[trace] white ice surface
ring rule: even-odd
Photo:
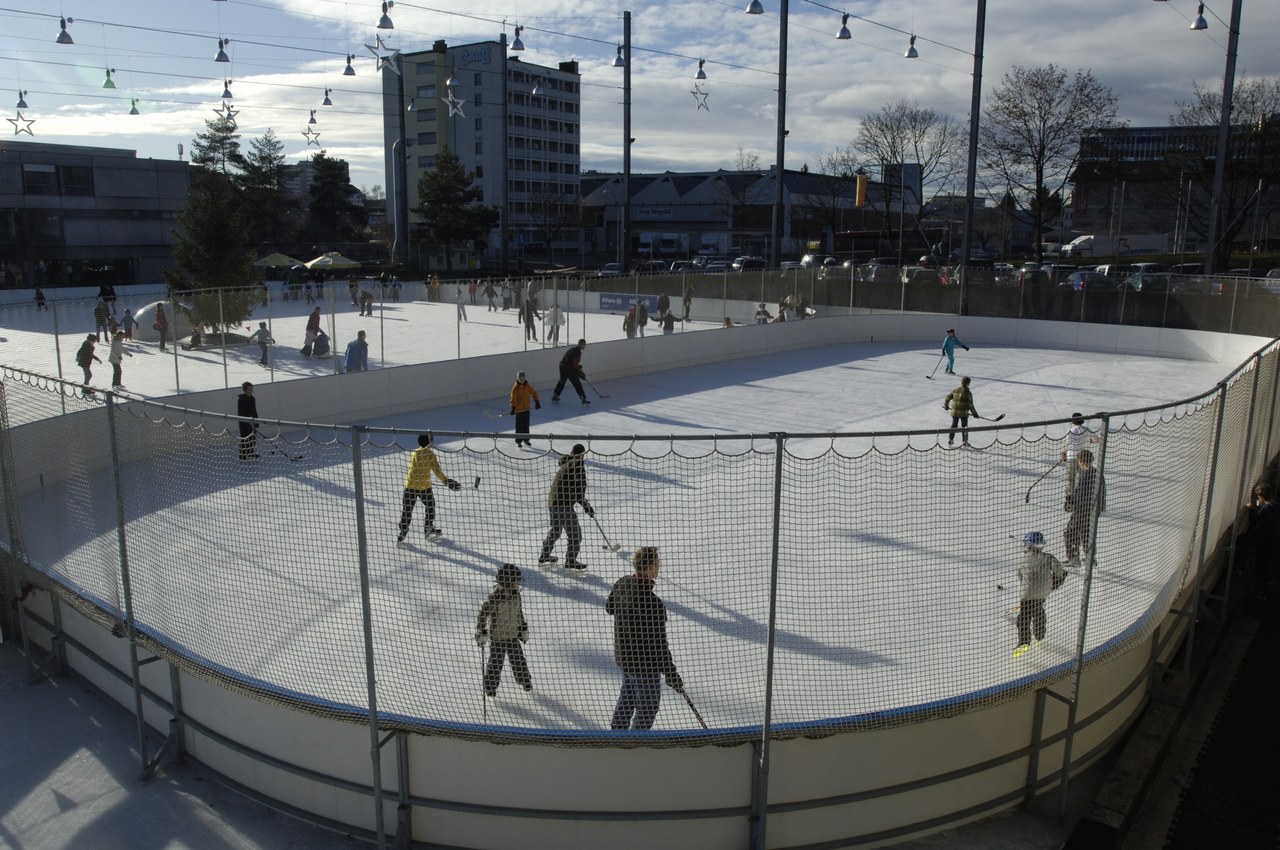
[[[762,708],[772,532],[773,432],[811,433],[945,428],[950,422],[940,405],[954,378],[925,379],[938,358],[932,343],[830,346],[609,382],[591,407],[547,404],[534,416],[535,452],[515,450],[506,440],[440,440],[440,458],[448,474],[480,489],[436,490],[445,541],[398,550],[393,541],[406,454],[418,429],[483,432],[495,424],[484,411],[505,409],[505,398],[369,423],[406,429],[396,439],[376,434],[363,455],[379,710],[411,718],[593,734],[606,727],[619,681],[603,601],[635,545],[659,544],[665,564],[656,589],[668,605],[673,656],[711,728],[730,729],[759,724]],[[1061,667],[1073,654],[1083,582],[1077,575],[1049,600],[1049,639],[1023,660],[1011,659],[1018,547],[1008,536],[1039,528],[1062,555],[1062,471],[1054,471],[1026,503],[1025,491],[1056,459],[1063,427],[1056,424],[973,434],[976,450],[941,449],[935,436],[796,439],[787,448],[780,540],[773,722],[789,724],[961,701]],[[128,537],[137,620],[217,668],[318,703],[364,707],[365,677],[350,446],[303,441],[288,450],[306,454],[298,463],[270,453],[248,473],[235,462],[232,437],[193,440],[180,454],[127,470]],[[1160,610],[1193,533],[1177,520],[1186,506],[1150,498],[1151,492],[1194,491],[1205,458],[1168,461],[1187,445],[1187,424],[1154,416],[1114,429],[1108,447],[1108,508],[1100,525],[1088,647],[1121,637],[1146,610]],[[1170,402],[1213,387],[1232,365],[1039,349],[988,348],[971,338],[958,359],[984,416],[1007,415],[1003,425]],[[590,520],[583,518],[585,576],[534,564],[545,525],[544,497],[556,464],[543,435],[717,434],[758,434],[753,441],[592,442],[588,494],[620,555],[606,553]],[[486,710],[479,698],[480,651],[472,641],[475,613],[504,560],[524,568],[524,609],[533,629],[527,651],[536,689],[526,696],[505,672],[499,700]],[[91,595],[114,603],[120,594],[109,567],[116,543],[110,516],[99,514],[94,541],[66,540],[52,527],[28,531],[27,547],[36,563],[56,563]],[[453,356],[454,305],[400,304],[396,311],[417,330],[392,350],[398,362]],[[25,518],[45,516],[78,498],[110,505],[109,480],[93,479],[88,494],[53,487],[24,504]],[[521,344],[512,315],[487,315],[499,342],[482,342],[491,327],[476,320],[463,327],[468,345],[506,351]],[[173,374],[130,365],[130,389],[165,394]],[[690,730],[694,719],[667,690],[656,729]],[[221,360],[201,371],[184,364],[183,389],[222,386]],[[589,317],[588,332],[612,338],[619,316]],[[421,507],[410,538],[420,541]]]

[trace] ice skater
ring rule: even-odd
[[[239,459],[243,461],[260,458],[260,454],[256,450],[256,444],[258,424],[257,420],[258,414],[254,394],[254,385],[250,382],[243,382],[242,391],[237,400],[237,415],[241,418],[238,424],[240,437],[239,448]]]
[[[1095,504],[1100,512],[1105,509],[1103,492],[1098,479],[1097,471],[1093,464],[1094,457],[1092,451],[1082,448],[1077,456],[1078,471],[1074,489],[1064,507],[1072,513],[1064,532],[1064,541],[1068,563],[1073,567],[1079,566],[1081,547],[1088,549],[1089,528]]]
[[[111,340],[111,345],[108,360],[112,365],[113,371],[112,388],[122,388],[122,363],[124,355],[132,358],[132,354],[124,349],[125,334],[123,330],[117,330]]]
[[[91,366],[94,361],[101,363],[101,359],[94,353],[95,345],[98,341],[98,334],[88,334],[75,356],[76,363],[82,368],[84,376],[84,385],[88,387],[92,378]]]
[[[1064,499],[1069,500],[1075,487],[1078,469],[1077,458],[1080,451],[1087,448],[1089,444],[1098,442],[1097,437],[1093,436],[1091,431],[1085,427],[1085,421],[1081,413],[1075,411],[1071,417],[1072,425],[1067,434],[1067,444],[1060,454],[1060,461],[1065,463],[1067,468],[1066,487]],[[1064,509],[1068,509],[1064,501]]]
[[[366,340],[366,333],[363,329],[357,332],[357,338],[349,342],[345,351],[345,357],[344,368],[346,372],[363,371],[368,371],[368,344]]]
[[[963,376],[960,386],[951,391],[944,400],[944,410],[949,410],[952,417],[948,441],[948,446],[954,445],[955,434],[958,424],[962,430],[962,442],[965,447],[969,445],[967,429],[969,416],[978,417],[970,387],[971,380],[969,376]]]
[[[574,506],[580,503],[588,517],[594,517],[594,510],[586,498],[585,447],[581,444],[574,444],[570,454],[562,456],[547,497],[550,524],[550,528],[543,542],[538,561],[540,565],[554,563],[559,559],[550,553],[563,532],[568,540],[564,568],[574,570],[586,570],[586,565],[578,561],[582,535],[581,529]]]
[[[589,405],[590,401],[586,397],[581,381],[585,377],[585,373],[581,366],[581,357],[586,345],[586,339],[579,339],[576,345],[569,348],[562,357],[559,364],[559,379],[553,391],[552,401],[558,403],[566,382],[571,383],[578,394],[583,405]]]
[[[402,508],[396,544],[403,544],[407,535],[416,501],[421,500],[425,506],[424,532],[429,540],[439,539],[443,531],[435,524],[436,514],[435,498],[432,489],[433,474],[451,490],[461,489],[459,483],[445,475],[432,449],[432,437],[428,434],[420,434],[417,440],[419,448],[412,453],[402,495]]]
[[[765,302],[759,302],[757,311],[754,316],[754,323],[758,325],[769,324],[773,317],[771,313],[767,309]]]
[[[466,305],[465,305],[462,286],[459,284],[456,288],[456,296],[457,318],[458,322],[463,322],[467,321]]]
[[[528,381],[525,371],[519,371],[510,393],[510,413],[515,419],[516,446],[523,444],[528,447],[532,447],[527,437],[530,430],[530,402],[534,405],[535,409],[541,409],[540,399],[536,390]],[[527,436],[523,439],[518,435],[522,434]]]
[[[159,336],[159,347],[161,351],[166,350],[166,345],[168,334],[169,323],[164,308],[164,304],[157,304],[154,324],[153,329],[157,331]]]
[[[522,575],[517,565],[507,563],[497,570],[494,589],[486,599],[478,612],[475,639],[478,646],[489,645],[488,659],[483,676],[483,686],[487,700],[496,697],[505,661],[509,658],[515,681],[527,692],[534,690],[522,645],[528,640],[528,624],[523,614],[520,590]]]
[[[969,351],[969,347],[961,342],[957,337],[954,329],[948,329],[947,334],[942,343],[942,355],[947,358],[947,366],[944,373],[954,375],[955,347],[959,346]]]
[[[121,320],[121,326],[124,331],[126,340],[132,341],[133,337],[133,330],[137,323],[136,320],[130,310],[126,307]]]
[[[1044,535],[1038,531],[1027,532],[1023,539],[1024,553],[1018,571],[1021,593],[1021,601],[1016,621],[1018,644],[1013,651],[1013,657],[1020,657],[1029,650],[1033,635],[1038,644],[1045,637],[1047,622],[1045,610],[1045,600],[1053,590],[1061,586],[1065,579],[1065,570],[1061,562],[1054,556],[1043,551],[1045,540]]]
[[[535,321],[540,318],[538,313],[535,293],[530,289],[525,294],[519,317],[523,318],[524,323],[526,340],[538,342]]]
[[[614,617],[614,660],[623,673],[623,681],[611,721],[611,730],[651,730],[661,702],[660,677],[665,677],[667,684],[678,693],[683,693],[683,683],[672,658],[667,636],[665,605],[653,590],[660,565],[657,546],[641,546],[633,556],[634,574],[617,579],[606,602],[606,612]]]

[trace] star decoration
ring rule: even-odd
[[[318,139],[320,135],[320,132],[309,126],[302,133],[302,135],[307,138],[307,146],[314,144],[319,147]]]
[[[35,119],[26,119],[20,111],[18,111],[15,118],[6,118],[14,127],[14,136],[18,135],[24,132],[30,135],[34,135],[31,129],[31,125],[35,123]]]
[[[375,45],[364,45],[371,52],[377,61],[377,71],[388,68],[398,74],[401,73],[395,59],[400,56],[400,51],[387,47],[383,42],[380,34],[375,34]]]
[[[448,105],[448,117],[456,115],[466,118],[462,108],[465,102],[457,98],[454,92],[450,90],[447,97],[441,99]]]
[[[710,111],[707,99],[709,92],[703,90],[700,84],[695,83],[691,93],[695,99],[697,109],[700,110],[704,109]]]
[[[233,110],[230,103],[224,103],[220,108],[214,108],[213,111],[225,120],[230,123],[232,129],[239,129],[234,117],[239,114],[239,110]]]

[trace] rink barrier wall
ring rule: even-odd
[[[861,846],[923,834],[985,816],[1056,787],[1111,748],[1149,699],[1151,679],[1188,639],[1203,593],[1224,569],[1221,557],[1208,557],[1149,636],[1081,667],[1078,684],[1060,677],[1024,697],[926,722],[839,734],[691,747],[655,747],[632,741],[622,747],[586,748],[481,741],[395,729],[382,742],[377,784],[369,781],[369,729],[347,719],[316,715],[211,682],[141,634],[124,641],[110,634],[120,610],[104,610],[53,582],[51,594],[34,592],[23,605],[24,636],[126,706],[140,705],[146,729],[171,731],[171,745],[252,794],[367,836],[396,823],[395,834],[453,847],[503,847],[518,833],[526,847],[616,846],[739,847]],[[1150,348],[1136,351],[1134,336],[996,319],[964,325],[966,343],[1000,342],[1184,357],[1262,365],[1257,338],[1215,339],[1201,332],[1167,331],[1144,335]],[[54,476],[67,457],[42,445],[101,446],[110,437],[104,409],[95,402],[77,413],[4,429],[5,507],[10,552],[22,555],[12,524],[16,496],[41,485],[36,468]],[[1276,455],[1275,345],[1265,355],[1272,386],[1251,394],[1259,415],[1250,419],[1249,444],[1218,446],[1223,475],[1209,478],[1220,495],[1204,518],[1208,554],[1233,532],[1239,492]],[[683,343],[713,333],[589,346],[591,376],[619,377],[744,356],[735,342]],[[797,326],[769,339],[770,352],[850,340],[933,340],[936,317],[875,316]],[[446,394],[408,403],[412,409],[503,395],[520,355],[495,355],[449,384]],[[328,407],[359,405],[351,390],[321,392],[280,394],[273,402],[319,421]],[[235,398],[223,391],[180,396],[183,409],[164,413],[213,430],[234,429],[236,423],[197,404]],[[756,797],[762,742],[768,746],[767,802]],[[402,367],[400,389],[425,385],[423,366]],[[111,458],[82,452],[76,461],[110,468]],[[16,588],[24,578],[50,579],[14,572],[4,578]],[[161,652],[158,663],[138,662],[137,652]],[[816,333],[818,326],[846,325],[841,333]],[[148,761],[147,734],[139,733],[143,762]],[[636,360],[634,345],[657,349]],[[574,807],[564,808],[565,789],[573,789]],[[41,429],[44,440],[25,439]]]

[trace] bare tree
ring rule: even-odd
[[[890,166],[914,163],[921,167],[922,185],[932,190],[929,195],[947,191],[953,187],[964,166],[965,133],[952,117],[940,114],[935,110],[902,100],[882,107],[878,112],[864,116],[849,151],[849,155],[860,157],[863,162],[876,164],[882,176]],[[888,205],[890,193],[885,193],[883,202]],[[919,206],[925,198],[918,198]]]
[[[1017,204],[1031,215],[1036,257],[1041,260],[1044,223],[1061,204],[1063,189],[1078,159],[1081,138],[1087,129],[1120,126],[1117,97],[1109,88],[1100,84],[1089,71],[1077,71],[1070,80],[1067,71],[1052,64],[1041,68],[1013,67],[1004,77],[1000,86],[991,97],[979,130],[979,149],[982,165],[1002,183]]]
[[[851,209],[855,177],[858,167],[857,155],[850,147],[836,149],[817,158],[818,174],[807,174],[799,183],[802,193],[793,206],[792,232],[804,236],[806,243],[821,242],[826,250],[835,250],[825,237],[826,233],[834,234],[844,229],[844,218],[846,211]]]
[[[737,149],[735,160],[735,169],[738,171],[756,171],[760,170],[760,156],[757,152],[745,150],[741,143]]]

